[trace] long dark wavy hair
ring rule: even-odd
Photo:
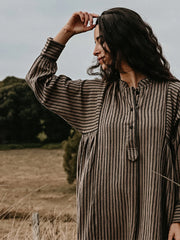
[[[105,80],[109,82],[114,81],[118,81],[120,77],[121,67],[121,60],[125,61],[133,70],[142,74],[153,80],[158,81],[162,81],[175,80],[175,78],[170,71],[170,67],[162,52],[162,48],[153,32],[151,27],[147,23],[143,21],[139,14],[129,9],[125,8],[113,8],[103,12],[96,22],[96,26],[98,24],[101,37],[101,41],[102,47],[104,42],[106,42],[110,50],[112,60],[112,64],[104,71],[98,62],[94,65],[90,67],[86,72],[90,75],[99,75]],[[94,70],[98,68],[100,67],[100,70],[96,71]],[[106,52],[107,50],[103,47]]]

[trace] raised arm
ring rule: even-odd
[[[105,84],[101,79],[89,80],[79,80],[73,81],[65,75],[56,76],[57,66],[56,61],[64,48],[64,44],[75,34],[93,29],[94,27],[92,20],[96,15],[78,12],[79,13],[74,13],[66,25],[65,25],[54,39],[48,38],[47,42],[40,55],[33,64],[26,77],[27,82],[33,90],[37,98],[45,107],[54,112],[66,120],[72,126],[80,131],[85,133],[97,129],[105,85]],[[91,25],[88,26],[88,21]]]

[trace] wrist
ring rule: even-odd
[[[72,37],[75,33],[75,32],[71,30],[68,26],[68,24],[66,24],[62,29],[65,35]]]
[[[68,30],[68,28],[66,28],[66,26],[62,28],[60,32],[56,35],[57,36],[53,38],[53,40],[63,45],[65,45],[67,42],[74,34],[72,31]]]

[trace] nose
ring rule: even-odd
[[[100,52],[100,49],[96,43],[93,53],[94,56],[98,56]]]

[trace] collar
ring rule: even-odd
[[[149,87],[147,86],[151,84],[152,84],[152,80],[148,78],[147,78],[140,80],[138,83],[137,89],[140,89],[138,90],[145,88]],[[133,87],[129,87],[128,83],[120,79],[119,82],[121,90],[122,89],[126,89],[131,88]]]

